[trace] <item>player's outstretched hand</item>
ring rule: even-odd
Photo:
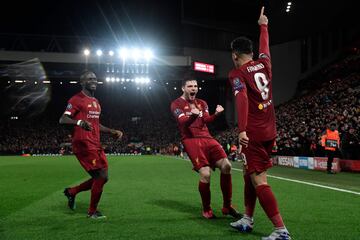
[[[222,113],[224,110],[224,109],[221,105],[217,105],[215,113],[218,114]]]
[[[249,138],[248,139],[247,135],[245,131],[241,132],[239,134],[239,144],[242,146],[246,147],[248,146]]]
[[[259,16],[258,23],[260,25],[264,24],[267,25],[268,23],[268,19],[266,15],[264,15],[264,5],[261,9],[260,18]]]
[[[85,130],[88,131],[92,131],[93,129],[92,125],[91,123],[84,120],[81,120],[80,124],[79,126]]]
[[[114,138],[118,140],[122,138],[123,134],[123,132],[122,131],[113,129],[112,131],[111,129],[111,134],[112,134]]]

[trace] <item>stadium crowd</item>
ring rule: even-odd
[[[348,56],[325,68],[316,74],[299,82],[296,96],[292,100],[276,107],[278,136],[276,140],[277,146],[277,154],[286,155],[321,156],[325,155],[320,144],[320,139],[327,126],[333,122],[337,124],[341,139],[339,156],[346,159],[360,159],[360,54],[359,49],[355,49]],[[102,116],[105,125],[124,130],[125,134],[122,141],[113,141],[110,136],[102,134],[102,142],[107,153],[143,153],[147,154],[164,153],[174,153],[174,148],[179,148],[179,136],[176,130],[176,124],[169,112],[159,113],[139,111],[130,108],[127,112],[104,112]],[[43,154],[47,153],[56,154],[60,152],[70,153],[71,130],[59,125],[57,120],[50,120],[44,117],[31,120],[10,120],[2,121],[0,125],[0,154]],[[211,131],[215,137],[228,152],[231,145],[237,144],[237,132],[235,127],[224,131]]]

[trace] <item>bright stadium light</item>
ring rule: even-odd
[[[109,56],[113,56],[114,54],[115,53],[111,50],[108,52]]]
[[[111,82],[115,82],[115,77],[112,77],[111,80]]]
[[[119,55],[121,59],[125,60],[128,56],[128,52],[126,48],[121,48],[119,51]]]
[[[290,9],[286,9],[286,12],[290,12]]]
[[[106,79],[106,82],[108,82],[110,81],[110,77],[106,77],[105,81]]]
[[[148,84],[150,83],[150,78],[146,77],[148,78],[145,78],[145,83]]]
[[[135,62],[136,61],[141,57],[141,55],[140,50],[136,48],[134,48],[133,50],[132,48],[131,55]]]
[[[116,82],[120,82],[120,78],[117,77],[116,80]]]
[[[292,2],[288,2],[287,5],[290,6],[292,5]]]
[[[89,49],[85,49],[83,52],[85,56],[91,55],[90,54],[90,50]]]
[[[100,55],[101,57],[103,53],[101,49],[99,49],[96,51],[96,55],[100,57]]]
[[[145,49],[144,53],[144,57],[146,61],[148,61],[152,59],[153,58],[153,54],[151,50],[149,49]]]

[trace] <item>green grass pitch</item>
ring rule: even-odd
[[[222,199],[219,184],[219,170],[213,173],[211,183],[213,209],[218,218],[214,220],[206,220],[201,217],[200,197],[197,188],[198,176],[191,168],[190,162],[166,156],[108,156],[110,180],[105,186],[99,208],[108,218],[104,220],[96,220],[85,218],[90,196],[89,192],[80,193],[76,198],[77,208],[74,212],[68,209],[62,192],[65,187],[74,185],[88,178],[73,155],[67,157],[0,157],[0,240],[27,239],[85,239],[188,239],[258,239],[271,233],[272,225],[258,204],[255,213],[255,226],[252,234],[242,234],[230,228],[229,224],[233,219],[221,216]],[[271,178],[268,179],[276,195],[283,218],[294,239],[312,239],[337,240],[360,239],[360,194],[348,193]],[[360,193],[360,174],[344,173],[329,175],[322,172],[278,167],[270,169],[269,174],[353,191]],[[233,204],[243,212],[243,186],[242,171],[233,170]],[[234,168],[240,167],[235,163]]]

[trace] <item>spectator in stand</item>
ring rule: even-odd
[[[360,140],[356,133],[354,128],[352,127],[350,127],[349,131],[345,133],[342,139],[342,145],[343,155],[344,159],[359,159],[360,157],[357,152],[357,148],[358,150],[360,146]]]

